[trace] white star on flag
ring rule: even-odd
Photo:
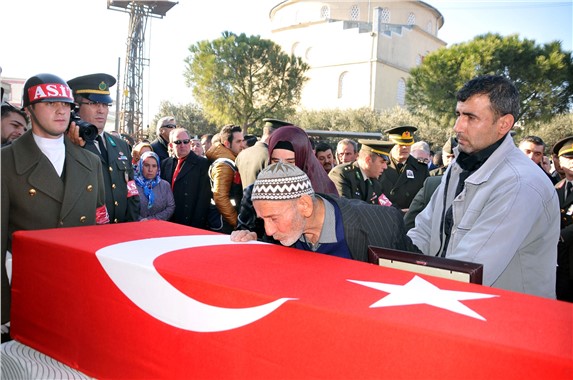
[[[499,297],[496,295],[470,292],[443,290],[416,275],[406,285],[399,285],[365,281],[347,280],[360,285],[390,293],[370,306],[369,308],[421,304],[426,304],[485,321],[486,319],[460,302],[462,300],[482,299],[486,298]]]

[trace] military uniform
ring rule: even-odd
[[[132,158],[128,144],[124,140],[102,131],[98,137],[98,141],[86,141],[84,148],[99,156],[102,164],[105,187],[105,195],[106,205],[111,223],[138,221],[139,217],[139,195],[135,184],[132,164]],[[109,89],[117,82],[113,76],[106,74],[99,73],[82,76],[69,80],[68,83],[75,95],[96,103],[111,104],[112,100]],[[100,144],[105,145],[101,149]]]
[[[556,285],[556,293],[557,299],[565,301],[573,302],[573,188],[567,192],[568,179],[563,179],[555,185],[559,201],[561,220],[561,228],[560,239],[558,245],[558,261]],[[570,136],[558,142],[553,148],[553,152],[559,156],[564,156],[573,158],[573,137]]]
[[[10,317],[10,298],[11,294],[6,265],[7,252],[12,250],[12,234],[18,231],[81,226],[108,222],[104,206],[104,190],[101,166],[97,157],[75,145],[64,134],[54,135],[64,127],[53,120],[53,116],[65,109],[60,103],[67,103],[65,112],[69,112],[74,103],[71,90],[63,79],[51,74],[38,74],[28,79],[24,85],[22,106],[31,114],[31,129],[1,151],[1,232],[1,290],[2,300],[1,324],[7,323]],[[42,106],[43,112],[36,113],[36,107],[45,102],[54,104],[53,109]],[[10,339],[3,326],[1,337],[3,342]],[[49,129],[52,133],[49,138],[44,131]]]
[[[349,199],[359,199],[371,204],[385,204],[387,198],[383,197],[383,192],[381,182],[376,178],[368,178],[361,169],[359,161],[338,165],[330,171],[329,176],[334,183],[340,196]],[[374,153],[380,156],[387,162],[390,160],[389,152],[395,144],[387,141],[362,139],[358,141],[361,145],[361,152]]]
[[[427,164],[418,161],[413,156],[409,156],[403,165],[399,164],[396,160],[392,158],[386,170],[384,171],[379,180],[381,182],[382,190],[392,203],[395,206],[401,209],[407,209],[417,193],[422,187],[426,178],[430,175]],[[417,128],[409,126],[404,126],[386,130],[385,133],[389,133],[389,139],[399,145],[412,145],[414,142],[413,133]]]
[[[105,157],[101,154],[93,141],[87,141],[84,148],[98,155],[102,163],[103,175],[105,186],[105,193],[106,205],[111,223],[116,223],[134,221],[138,221],[140,204],[139,197],[134,180],[133,168],[131,164],[132,158],[126,142],[110,134],[104,132],[102,138],[105,139],[107,154]]]
[[[364,176],[356,160],[354,162],[338,165],[332,169],[329,175],[336,187],[340,196],[349,199],[359,199],[372,204],[377,204],[378,197],[382,194],[382,187],[379,181],[375,180],[374,181]]]

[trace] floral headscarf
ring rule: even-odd
[[[160,174],[160,160],[157,154],[151,151],[143,153],[138,163],[138,169],[134,178],[137,185],[144,189],[144,194],[148,200],[148,209],[153,206],[154,198],[153,188],[160,183],[161,179]],[[156,160],[158,169],[155,178],[151,179],[148,179],[143,176],[143,163],[148,157],[152,157]]]

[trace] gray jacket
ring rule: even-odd
[[[408,232],[414,244],[426,255],[434,255],[441,251],[440,247],[445,238],[441,233],[445,187],[448,182],[446,205],[453,204],[453,222],[452,233],[447,250],[448,258],[484,264],[484,285],[496,287],[555,299],[555,287],[557,244],[559,236],[559,205],[555,190],[542,171],[515,146],[512,137],[508,134],[500,146],[478,170],[466,179],[464,190],[453,200],[453,196],[462,168],[455,162],[451,164],[429,204],[416,218],[416,226]],[[449,171],[450,179],[446,181]]]

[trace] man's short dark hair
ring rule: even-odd
[[[315,149],[315,153],[324,152],[328,151],[326,150],[331,150],[332,153],[332,149],[330,145],[324,142],[320,142],[316,144]]]
[[[220,136],[220,141],[222,142],[226,141],[230,143],[234,142],[233,141],[233,134],[237,132],[242,132],[242,128],[239,126],[230,124],[228,125],[223,126],[219,134]]]
[[[25,120],[27,125],[29,123],[29,119],[28,116],[25,111],[12,105],[11,104],[6,102],[2,102],[1,109],[1,117],[3,118],[7,115],[11,113],[16,113],[23,117]]]
[[[499,117],[510,114],[514,117],[514,124],[518,119],[520,107],[519,98],[519,92],[513,83],[508,79],[502,76],[486,75],[479,76],[469,81],[457,92],[456,97],[457,101],[464,102],[471,97],[475,95],[488,95],[494,114]]]
[[[540,137],[532,135],[531,135],[524,137],[520,142],[520,144],[524,142],[529,142],[534,144],[535,145],[540,145],[544,147],[544,149],[546,145],[544,142]]]

